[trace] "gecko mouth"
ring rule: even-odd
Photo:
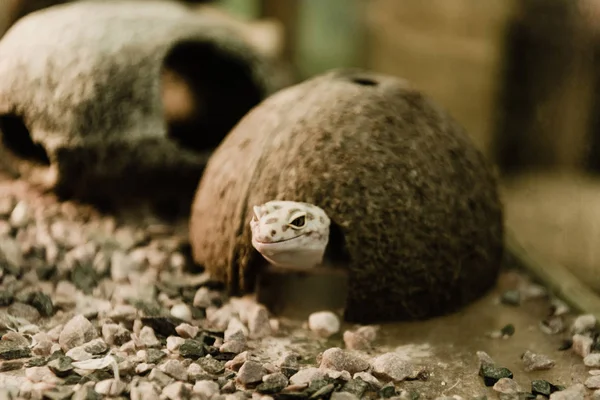
[[[308,233],[304,233],[306,234],[299,235],[292,238],[287,239],[283,240],[280,240],[276,242],[266,242],[258,240],[255,240],[255,242],[263,246],[276,245],[282,243],[289,242],[296,239],[309,235]]]

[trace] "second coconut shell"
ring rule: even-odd
[[[345,319],[363,323],[425,318],[451,312],[481,296],[495,284],[503,254],[503,217],[496,179],[491,167],[463,130],[449,115],[404,81],[393,77],[354,70],[335,70],[276,93],[248,113],[224,140],[210,159],[196,194],[190,228],[193,255],[215,278],[225,282],[233,294],[252,291],[264,259],[252,246],[249,222],[252,217],[252,206],[276,199],[311,202],[323,208],[332,219],[332,235],[328,251],[329,257],[348,271],[349,291]]]

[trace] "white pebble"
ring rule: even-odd
[[[181,303],[173,306],[170,311],[171,315],[175,317],[185,321],[189,321],[192,320],[192,313],[190,309],[186,304]]]
[[[328,337],[340,331],[340,321],[338,317],[332,312],[328,311],[322,311],[320,312],[315,312],[309,316],[308,323],[309,329],[323,337]]]
[[[589,331],[593,329],[597,322],[595,316],[591,314],[584,314],[586,315],[581,315],[576,318],[572,325],[571,329],[573,334],[580,334]]]

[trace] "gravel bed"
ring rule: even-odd
[[[184,225],[170,225],[151,217],[135,219],[104,215],[90,207],[57,200],[13,184],[0,187],[0,399],[92,399],[109,398],[156,399],[341,399],[376,398],[419,399],[419,392],[403,388],[403,381],[428,381],[431,366],[397,352],[388,352],[376,346],[378,326],[345,326],[334,313],[326,311],[313,314],[306,322],[272,318],[267,309],[249,297],[227,298],[219,285],[192,263]],[[595,318],[582,315],[573,323],[563,350],[579,353],[584,364],[592,370],[585,384],[564,388],[541,379],[532,382],[532,388],[522,389],[513,379],[513,373],[479,352],[481,384],[493,388],[500,398],[577,398],[583,391],[600,389],[600,374],[591,373],[600,367],[600,348]],[[526,371],[541,371],[555,367],[554,359],[527,350],[521,358]],[[517,293],[506,293],[498,302],[517,306],[525,297],[543,294],[543,289],[530,287]],[[539,325],[550,335],[565,331],[565,325],[557,326],[563,309],[557,306],[550,317]],[[489,334],[492,339],[507,338],[515,328]]]

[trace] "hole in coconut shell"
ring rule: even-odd
[[[377,86],[378,82],[375,80],[371,78],[363,77],[352,77],[351,80],[353,83],[364,86]]]
[[[16,156],[35,163],[45,166],[50,166],[50,160],[44,147],[39,143],[34,142],[27,127],[22,118],[16,115],[0,115],[0,134],[2,141],[2,145]]]
[[[233,127],[249,110],[260,102],[264,96],[263,89],[255,82],[250,65],[245,61],[218,48],[214,42],[182,41],[175,45],[165,57],[162,72],[162,99],[169,136],[182,146],[192,150],[200,151],[215,148]]]

